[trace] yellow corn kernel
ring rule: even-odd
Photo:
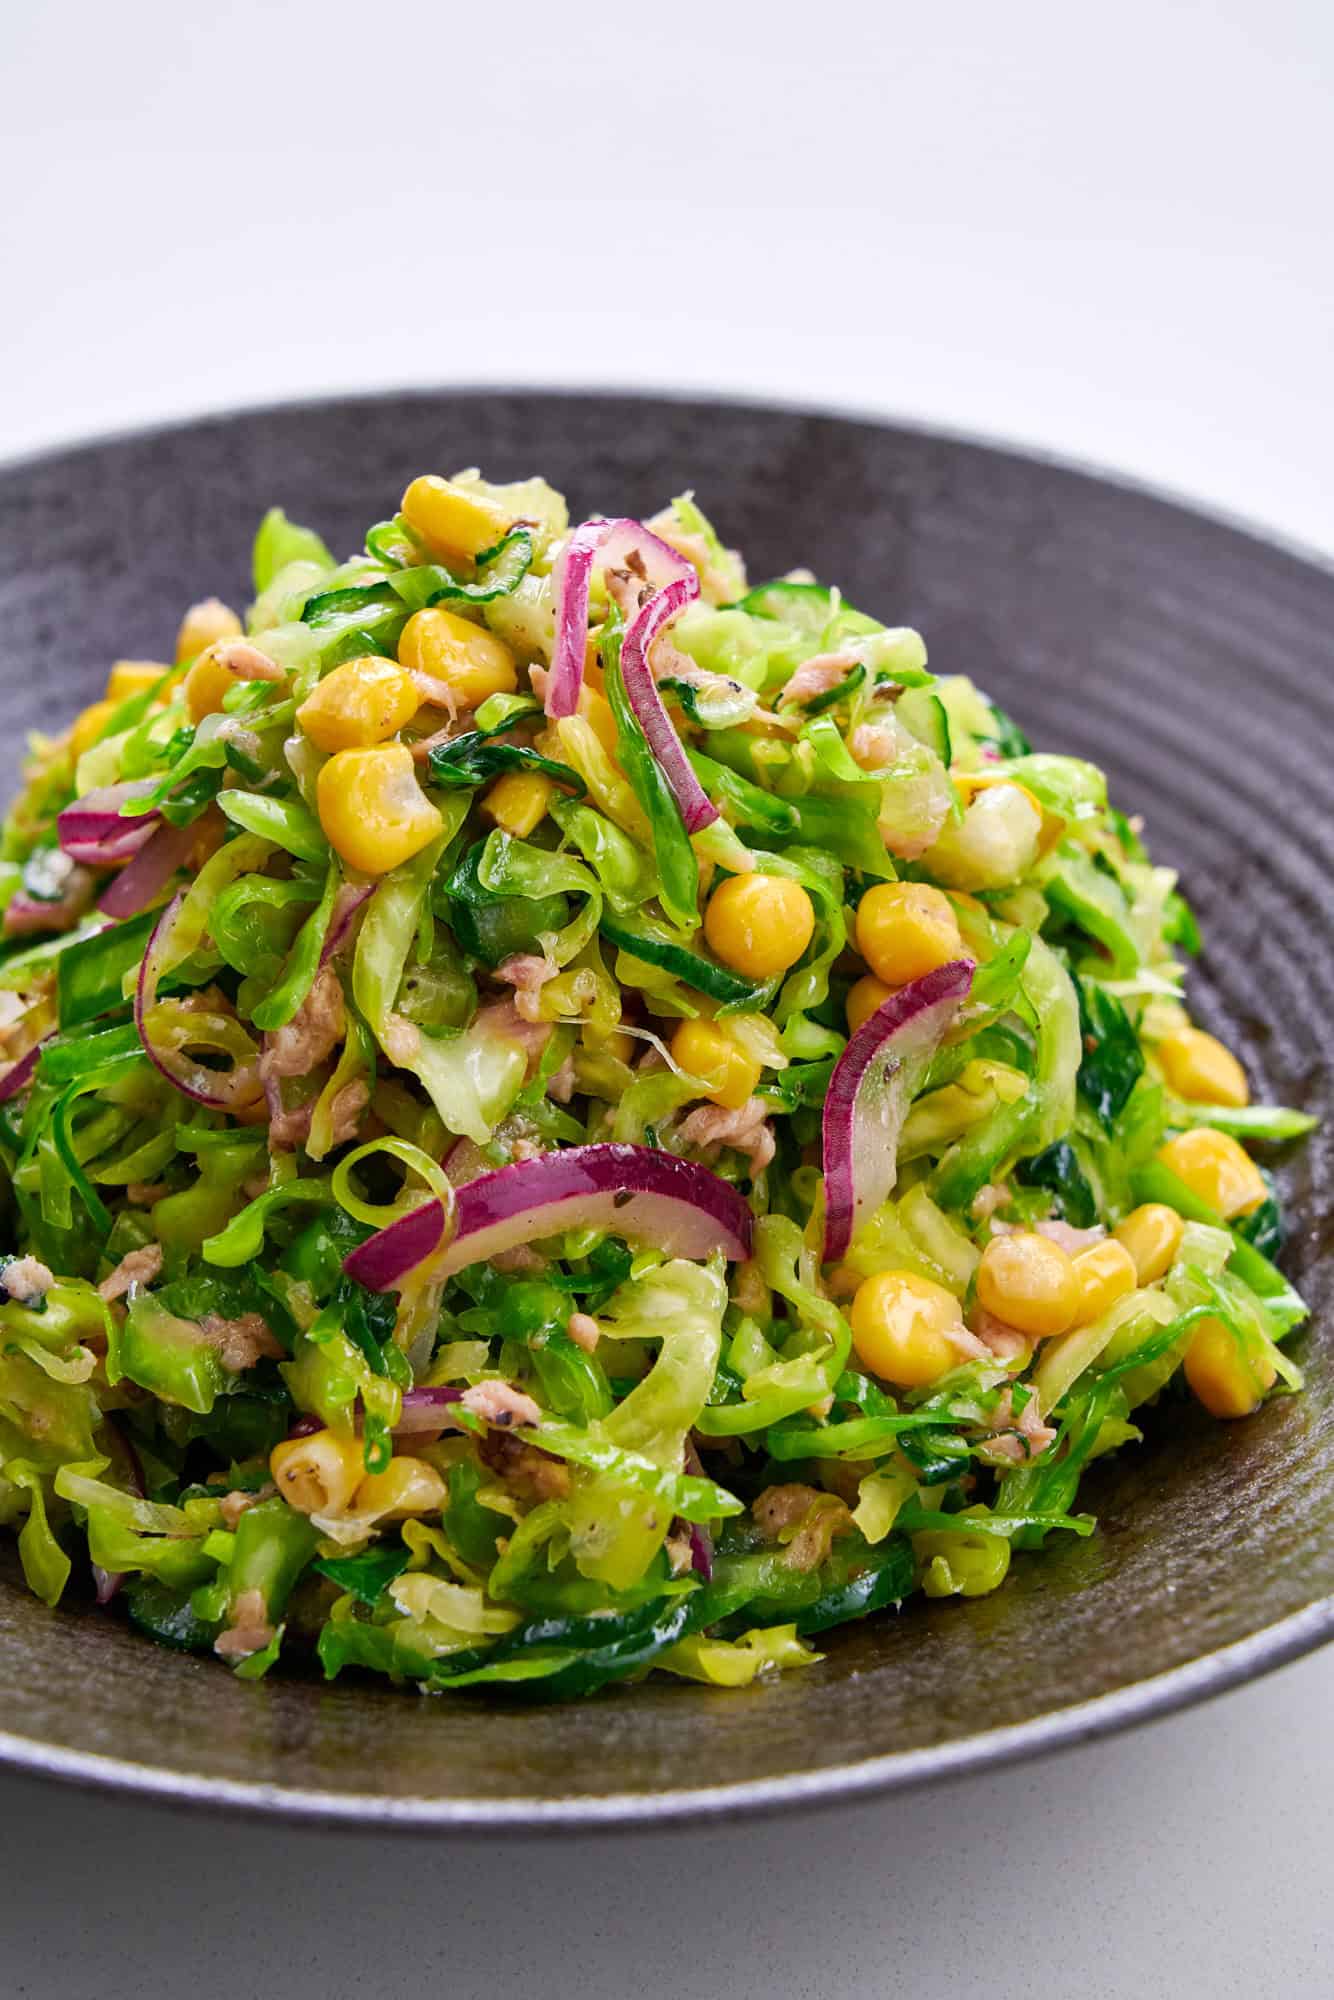
[[[846,997],[845,1008],[849,1034],[854,1033],[891,996],[893,989],[871,973],[860,978],[850,989]]]
[[[1197,1127],[1173,1137],[1160,1148],[1156,1157],[1196,1195],[1227,1220],[1250,1211],[1266,1200],[1268,1190],[1258,1167],[1233,1136],[1205,1127]]]
[[[1082,1293],[1072,1258],[1059,1245],[1036,1232],[1018,1231],[993,1238],[984,1249],[976,1280],[977,1298],[986,1311],[1035,1340],[1062,1334],[1074,1324]]]
[[[399,1519],[441,1510],[447,1497],[447,1488],[441,1475],[425,1461],[411,1456],[394,1457],[384,1471],[363,1476],[353,1496],[351,1511],[358,1514],[374,1514],[380,1518]]]
[[[222,711],[225,696],[236,683],[236,678],[212,647],[198,654],[185,677],[183,689],[188,712],[196,724],[207,715]]]
[[[118,704],[111,699],[103,699],[93,703],[82,711],[73,724],[70,736],[70,750],[76,761],[99,740]]]
[[[404,494],[400,511],[411,529],[442,556],[469,561],[500,541],[511,525],[510,517],[493,501],[436,475],[423,475],[413,480]]]
[[[1189,1101],[1238,1108],[1249,1105],[1250,1094],[1246,1075],[1239,1061],[1216,1037],[1193,1027],[1186,1027],[1158,1042],[1156,1053],[1168,1086],[1180,1097]]]
[[[855,930],[857,949],[876,977],[892,988],[903,985],[962,955],[962,941],[957,919],[944,893],[928,884],[900,882],[874,884],[857,908]]]
[[[949,1335],[953,1329],[963,1330],[959,1302],[953,1294],[935,1282],[903,1269],[875,1273],[859,1285],[849,1311],[854,1346],[861,1361],[874,1375],[898,1387],[911,1388],[929,1384],[958,1363],[959,1354]]]
[[[474,709],[491,694],[514,692],[517,687],[517,673],[513,654],[503,641],[481,626],[438,605],[418,611],[409,618],[398,641],[399,662],[444,684],[459,708]]]
[[[296,718],[307,737],[322,751],[334,752],[378,743],[393,735],[412,718],[420,704],[411,676],[399,663],[370,654],[350,659],[333,669],[298,708]]]
[[[410,749],[397,742],[337,751],[320,770],[317,781],[317,806],[322,827],[332,846],[349,866],[369,875],[383,875],[418,853],[441,831],[440,813],[420,789]]]
[[[1101,1318],[1120,1299],[1136,1289],[1137,1268],[1131,1252],[1121,1243],[1112,1237],[1087,1248],[1073,1257],[1073,1265],[1079,1288],[1079,1300],[1074,1324],[1082,1326]]]
[[[1129,1251],[1135,1265],[1138,1282],[1142,1286],[1152,1284],[1165,1275],[1174,1261],[1184,1228],[1183,1218],[1166,1204],[1150,1203],[1141,1205],[1129,1213],[1114,1231],[1115,1238]]]
[[[740,1110],[754,1093],[762,1073],[762,1066],[716,1024],[702,1019],[681,1021],[672,1038],[671,1051],[675,1062],[690,1075],[700,1078],[706,1086],[702,1094],[726,1109]]]
[[[363,1449],[359,1439],[341,1437],[326,1428],[307,1436],[285,1440],[274,1448],[270,1457],[270,1472],[279,1493],[293,1508],[305,1514],[338,1515],[345,1511],[364,1475]]]
[[[1267,1357],[1249,1356],[1224,1322],[1212,1316],[1198,1322],[1185,1357],[1184,1372],[1190,1388],[1209,1413],[1219,1419],[1236,1419],[1252,1414],[1275,1379],[1275,1368]]]
[[[220,641],[241,636],[243,632],[242,622],[235,612],[214,596],[189,607],[179,628],[175,648],[175,663],[183,664],[193,659],[206,648]]]
[[[544,818],[556,789],[554,781],[538,772],[516,771],[504,774],[491,785],[480,804],[480,811],[500,828],[519,838],[527,838]]]
[[[718,960],[752,980],[762,981],[775,977],[796,964],[812,939],[815,922],[814,907],[806,890],[790,878],[753,873],[728,878],[711,895],[705,911],[703,926],[706,939]]]
[[[114,663],[109,674],[106,689],[106,699],[114,703],[120,703],[153,687],[169,670],[165,664],[124,660]]]

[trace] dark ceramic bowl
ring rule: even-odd
[[[1334,576],[1315,563],[1159,497],[1027,455],[847,418],[657,398],[478,392],[340,401],[241,414],[64,452],[0,472],[0,756],[9,792],[27,727],[54,728],[98,692],[112,656],[161,657],[184,603],[208,592],[245,599],[249,542],[260,511],[276,501],[347,549],[420,469],[476,462],[502,480],[540,469],[581,509],[642,513],[689,486],[762,577],[805,562],[870,610],[924,630],[937,668],[972,673],[1046,745],[1096,758],[1124,806],[1146,812],[1156,857],[1180,870],[1209,940],[1192,985],[1198,1011],[1240,1050],[1261,1094],[1330,1114],[1334,1044],[1334,795]],[[1304,1651],[1334,1631],[1334,1242],[1329,1211],[1334,1145],[1327,1128],[1280,1171],[1296,1225],[1286,1262],[1314,1305],[1313,1328],[1296,1342],[1310,1386],[1237,1426],[1179,1411],[1088,1482],[1099,1533],[1017,1561],[1003,1590],[976,1602],[924,1603],[829,1636],[825,1664],[775,1685],[726,1694],[660,1679],[577,1706],[546,1710],[396,1691],[347,1677],[330,1687],[283,1676],[242,1684],[215,1663],[166,1652],[91,1607],[49,1612],[23,1591],[8,1544],[0,1556],[0,1756],[16,1767],[201,1803],[384,1826],[517,1828],[643,1821],[863,1794],[1074,1741],[1197,1699]]]

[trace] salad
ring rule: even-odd
[[[1000,1587],[1014,1555],[1095,1531],[1079,1490],[1092,1461],[1190,1413],[1237,1419],[1302,1382],[1282,1343],[1306,1311],[1274,1260],[1284,1229],[1274,1181],[1246,1148],[1294,1139],[1312,1120],[1252,1101],[1241,1065],[1182,1005],[1182,956],[1199,948],[1190,908],[1088,761],[1042,751],[963,673],[933,674],[917,632],[884,625],[802,571],[756,587],[689,495],[654,518],[581,521],[542,479],[495,486],[473,472],[419,478],[346,563],[275,508],[259,527],[246,619],[212,598],[186,613],[171,661],[117,661],[100,698],[61,735],[35,738],[0,860],[0,1192],[0,1505],[31,1589],[50,1605],[82,1592],[166,1644],[215,1654],[244,1678],[308,1659],[439,1689],[568,1699],[655,1670],[728,1688],[818,1661],[821,1634],[911,1597],[974,1596]]]

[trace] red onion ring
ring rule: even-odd
[[[460,1388],[443,1385],[414,1387],[403,1392],[401,1417],[393,1428],[393,1436],[408,1435],[417,1436],[438,1435],[449,1425],[449,1409],[462,1401],[465,1392]]]
[[[711,1581],[713,1573],[713,1548],[712,1539],[705,1528],[692,1522],[689,1526],[689,1539],[692,1567],[706,1582]]]
[[[186,1097],[210,1108],[232,1111],[238,1102],[248,1103],[259,1096],[259,1082],[256,1070],[254,1093],[242,1097],[240,1086],[246,1079],[247,1069],[214,1073],[196,1064],[175,1067],[172,1053],[165,1053],[156,1047],[147,1032],[146,1019],[156,1002],[157,988],[170,937],[186,896],[181,890],[163,910],[151,935],[140,966],[134,1000],[134,1020],[143,1049],[158,1072]],[[215,1079],[219,1088],[210,1089],[199,1079]]]
[[[856,1226],[888,1198],[896,1184],[898,1139],[914,1092],[972,982],[974,962],[962,959],[944,964],[895,992],[851,1037],[832,1073],[823,1112],[822,1148],[826,1209],[824,1260],[833,1262],[846,1254]]]
[[[604,568],[637,554],[644,565],[646,580],[659,588],[674,580],[697,579],[689,562],[636,519],[591,517],[572,532],[553,568],[555,631],[551,670],[546,691],[545,711],[552,720],[576,714],[583,681],[588,630],[589,589],[595,557]]]
[[[31,1082],[43,1048],[53,1037],[49,1033],[22,1056],[16,1060],[0,1080],[0,1104],[7,1103]]]
[[[153,903],[176,871],[185,865],[198,833],[193,825],[177,826],[164,822],[155,827],[124,870],[104,891],[97,903],[98,910],[118,921],[140,914]]]
[[[321,968],[339,951],[347,940],[353,919],[378,886],[374,883],[358,884],[343,883],[335,898],[328,929],[319,962]]]
[[[695,774],[659,694],[648,656],[652,643],[665,626],[698,595],[698,581],[692,569],[687,577],[677,578],[660,589],[637,613],[626,633],[621,652],[621,670],[627,698],[643,730],[651,750],[680,809],[686,833],[696,833],[720,816]]]
[[[149,779],[126,781],[89,792],[62,811],[56,820],[59,847],[73,859],[91,866],[104,866],[128,859],[142,847],[162,818],[157,810],[126,818],[119,810],[124,803],[153,789],[157,780]]]
[[[699,1259],[719,1250],[736,1262],[749,1257],[754,1217],[735,1189],[705,1168],[652,1148],[604,1143],[552,1151],[478,1177],[457,1189],[457,1229],[442,1257],[433,1263],[432,1276],[441,1278],[521,1244],[571,1228],[597,1227],[650,1241],[670,1254]],[[391,1290],[437,1249],[443,1224],[441,1204],[431,1199],[376,1233],[343,1261],[346,1274],[373,1291]]]

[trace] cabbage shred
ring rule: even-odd
[[[884,625],[802,575],[755,587],[690,497],[653,524],[699,571],[701,595],[672,626],[659,688],[718,821],[689,837],[618,677],[623,611],[595,582],[592,630],[616,728],[615,754],[580,715],[550,725],[540,706],[566,506],[541,480],[507,488],[459,476],[511,523],[477,561],[441,560],[400,516],[377,524],[347,564],[275,509],[257,535],[248,636],[275,666],[195,725],[175,674],[112,704],[92,743],[36,738],[0,859],[0,1048],[14,1083],[0,1111],[0,1167],[9,1251],[0,1271],[0,1504],[31,1588],[50,1604],[90,1587],[163,1643],[214,1653],[249,1678],[313,1648],[328,1675],[365,1670],[428,1686],[566,1699],[657,1669],[729,1688],[817,1662],[816,1638],[914,1594],[973,1596],[1000,1586],[1013,1555],[1095,1527],[1079,1496],[1091,1461],[1186,1419],[1182,1362],[1199,1325],[1217,1321],[1276,1395],[1301,1383],[1280,1345],[1305,1309],[1275,1263],[1284,1228],[1277,1186],[1229,1226],[1160,1156],[1173,1135],[1203,1126],[1266,1145],[1298,1137],[1311,1121],[1278,1107],[1200,1104],[1175,1095],[1158,1052],[1186,1023],[1178,948],[1199,948],[1189,905],[1085,761],[1040,751],[964,672],[932,673],[919,635]],[[743,1192],[755,1216],[753,1258],[739,1267],[584,1228],[439,1278],[426,1263],[380,1294],[350,1280],[343,1259],[419,1196],[549,1150],[614,1139],[696,1159]],[[836,1267],[822,1261],[821,1107],[847,1037],[858,903],[896,879],[944,889],[975,971],[969,998],[906,1111],[894,1186]],[[441,818],[438,837],[367,890],[326,839],[317,811],[318,752],[293,719],[302,700],[341,661],[395,651],[408,616],[434,602],[491,631],[513,651],[518,684],[459,719],[426,701],[401,740],[434,739],[416,769]],[[988,1241],[1015,1230],[1106,1232],[1146,1200],[1174,1207],[1186,1224],[1171,1264],[1093,1323],[1044,1342],[1005,1340],[978,1310],[975,1273]],[[78,796],[125,781],[199,844],[147,911],[108,926],[70,887],[56,816]],[[890,1269],[929,1279],[959,1301],[955,1364],[914,1389],[876,1378],[854,1349],[847,1306],[858,1284]],[[752,869],[800,883],[816,916],[798,964],[765,983],[719,962],[701,929],[708,894]],[[189,1097],[149,1061],[130,1003],[149,936],[174,887],[185,889],[150,1013],[203,1080],[230,1071],[238,1110]],[[728,1122],[669,1052],[681,1022],[715,1020],[760,1069],[751,1102]],[[289,1437],[330,1440],[347,1476],[316,1505],[272,1476]],[[549,783],[546,811],[522,838],[479,809],[492,783],[519,775]],[[320,1005],[328,1018],[293,1068],[272,1057]],[[516,994],[516,960],[541,972]]]

